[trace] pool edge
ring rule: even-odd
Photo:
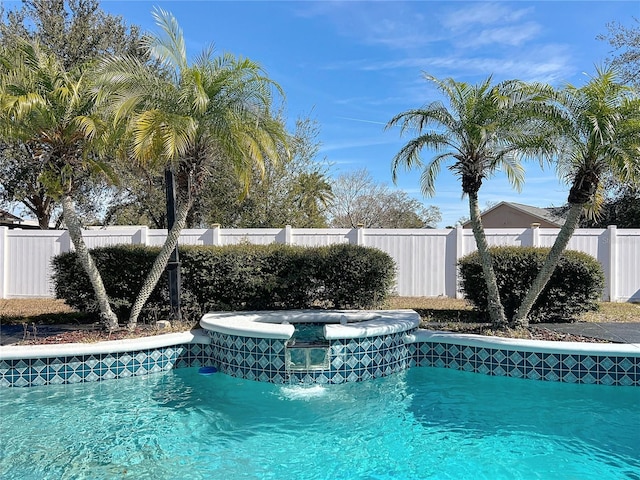
[[[407,335],[404,341],[407,345],[407,368],[427,366],[462,370],[491,375],[573,383],[631,386],[640,386],[640,344],[609,344],[574,342],[555,342],[513,339],[427,330],[419,330]],[[51,384],[88,382],[142,375],[184,367],[214,365],[216,353],[210,344],[210,338],[200,330],[133,339],[83,344],[16,346],[0,346],[0,387],[22,387]]]

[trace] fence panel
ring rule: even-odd
[[[626,229],[624,230],[617,230],[617,240],[616,245],[617,251],[614,257],[614,268],[611,270],[616,272],[615,277],[615,291],[616,299],[622,301],[627,301],[631,300],[640,301],[640,229]]]
[[[70,241],[68,233],[59,231],[38,231],[36,236],[32,230],[9,230],[7,237],[7,262],[5,266],[7,270],[5,277],[7,281],[5,298],[24,297],[47,297],[54,296],[54,291],[51,279],[52,272],[51,261],[58,254],[69,251]]]
[[[396,289],[399,294],[405,296],[436,296],[447,295],[447,277],[446,273],[455,270],[455,262],[451,266],[451,259],[447,255],[447,240],[450,230],[388,230],[368,229],[364,238],[364,245],[377,248],[389,254],[396,262],[397,272]]]
[[[180,235],[179,242],[180,245],[212,245],[212,235],[210,229],[190,229],[188,230],[183,230],[183,233]],[[163,242],[166,237],[166,234],[162,239]]]
[[[285,243],[285,229],[220,229],[221,241],[220,245],[232,245],[242,243],[260,244],[281,243]]]
[[[489,246],[533,246],[533,238],[532,229],[513,228],[511,229],[489,229],[485,230],[487,242]],[[471,229],[463,229],[463,256],[471,253],[477,249],[476,243]]]
[[[88,248],[96,248],[122,244],[134,244],[139,243],[139,227],[132,228],[113,229],[87,230],[83,230],[83,238]],[[73,250],[73,245],[71,245],[71,249]]]
[[[184,230],[180,238],[181,245],[227,245],[245,242],[256,244],[276,243],[315,246],[343,243],[359,244],[378,248],[392,256],[397,266],[396,293],[405,296],[459,296],[456,261],[462,256],[476,249],[472,230],[459,228],[450,230],[412,229],[295,229],[288,227],[281,229],[224,229],[216,228]],[[54,295],[51,278],[51,258],[72,248],[68,233],[64,231],[12,230],[0,226],[0,298],[45,297]],[[623,301],[640,301],[640,229],[620,230],[611,226],[607,229],[578,229],[569,243],[569,248],[583,251],[595,257],[602,264],[607,282],[602,298]],[[163,245],[167,230],[153,230],[145,226],[83,231],[84,238],[90,248],[121,243],[128,244]],[[551,246],[560,230],[554,229],[531,228],[527,229],[487,229],[486,234],[489,245]]]
[[[292,243],[296,245],[307,246],[326,246],[334,244],[350,243],[355,244],[357,243],[357,230],[349,229],[292,229]]]

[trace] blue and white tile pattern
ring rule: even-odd
[[[210,345],[190,344],[184,344],[159,348],[126,352],[27,359],[16,359],[0,360],[0,387],[17,387],[88,382],[122,378],[149,374],[181,367],[209,365],[211,357],[211,349]]]
[[[428,367],[450,368],[490,375],[572,383],[630,386],[640,386],[640,349],[636,352],[633,345],[628,347],[629,354],[600,351],[595,346],[593,352],[534,351],[530,348],[519,349],[513,346],[470,345],[452,340],[430,340],[422,338],[407,339],[407,332],[364,338],[333,340],[328,343],[329,368],[303,371],[286,369],[285,340],[242,337],[209,331],[210,343],[205,343],[201,340],[173,345],[112,353],[70,354],[32,358],[9,358],[0,356],[0,387],[18,387],[98,381],[148,374],[182,367],[215,366],[223,373],[242,378],[275,383],[334,383],[355,382],[386,376],[411,367]],[[481,340],[486,344],[491,340]]]
[[[217,332],[209,332],[213,351],[213,363],[221,372],[241,378],[277,383],[339,383],[360,381],[389,375],[405,369],[409,366],[408,350],[403,340],[405,332],[368,338],[333,340],[329,343],[329,369],[289,370],[286,366],[286,339],[268,339],[236,336]]]

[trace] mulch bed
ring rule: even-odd
[[[531,338],[537,340],[560,341],[578,342],[601,343],[611,343],[610,341],[602,339],[554,331],[545,328],[537,327],[530,327],[529,330],[531,334]]]
[[[132,331],[125,329],[109,332],[103,331],[99,325],[75,330],[71,329],[53,334],[40,334],[36,331],[27,333],[19,344],[25,345],[76,343],[90,343],[104,341],[137,338],[167,333],[171,330],[160,330],[153,326],[147,325],[141,325]],[[454,326],[450,324],[426,324],[420,325],[424,328],[454,331],[458,333],[465,333],[538,340],[602,343],[611,343],[606,340],[554,331],[544,328],[532,326],[525,330],[493,330],[486,324],[467,324],[461,323]]]
[[[111,332],[106,332],[99,326],[92,328],[85,328],[77,330],[68,330],[53,334],[41,334],[30,332],[18,344],[23,345],[59,344],[68,343],[90,343],[114,340],[119,340],[152,336],[167,333],[171,333],[171,330],[160,330],[152,326],[143,325],[138,327],[132,331],[125,329],[118,330]]]
[[[489,324],[482,323],[478,324],[474,324],[458,323],[454,324],[422,323],[421,328],[449,331],[458,333],[497,336],[509,338],[551,341],[559,341],[591,343],[612,343],[607,340],[585,336],[554,331],[546,328],[533,326],[523,329],[513,330],[509,329],[499,330],[492,329]]]

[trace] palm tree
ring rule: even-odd
[[[445,161],[454,161],[449,167],[461,180],[463,196],[468,196],[473,233],[481,259],[483,272],[488,292],[488,309],[493,325],[500,326],[507,323],[499,294],[491,257],[481,220],[478,199],[478,193],[484,179],[501,170],[505,172],[510,183],[517,189],[522,185],[524,172],[520,160],[525,156],[537,154],[544,155],[551,151],[552,144],[539,128],[545,123],[534,118],[544,119],[548,109],[540,100],[544,86],[528,85],[516,80],[505,81],[493,86],[491,76],[476,86],[450,79],[441,80],[429,75],[425,75],[426,80],[434,84],[442,92],[449,104],[449,108],[439,101],[435,101],[422,108],[410,110],[397,115],[389,121],[386,128],[400,125],[402,134],[408,130],[417,131],[418,136],[410,140],[395,156],[392,163],[394,182],[400,165],[410,169],[423,166],[419,152],[426,147],[438,152],[424,168],[421,177],[421,189],[427,197],[435,194],[435,179]]]
[[[323,212],[327,210],[329,204],[333,197],[331,186],[324,174],[318,171],[300,173],[293,186],[291,194],[297,207],[299,212],[303,213],[302,223],[301,228],[322,228],[326,222]]]
[[[591,212],[596,214],[601,204],[602,181],[608,176],[621,182],[637,182],[640,178],[640,100],[632,88],[617,81],[615,69],[598,69],[596,74],[587,84],[580,88],[570,85],[556,95],[555,100],[562,114],[561,136],[559,142],[558,165],[559,171],[571,186],[568,198],[569,208],[566,219],[541,269],[527,293],[514,318],[514,324],[522,326],[528,325],[527,317],[536,300],[548,282],[583,213]]]
[[[55,56],[45,53],[36,42],[20,42],[18,46],[4,52],[0,61],[0,134],[3,142],[21,142],[34,160],[42,164],[39,181],[48,196],[61,200],[65,222],[78,257],[92,284],[100,309],[101,320],[107,329],[112,330],[118,328],[118,321],[110,306],[101,277],[82,238],[81,225],[75,211],[74,197],[88,181],[94,172],[109,173],[106,165],[100,162],[96,153],[99,140],[100,124],[94,114],[95,107],[85,73],[80,69],[68,72]]]
[[[279,147],[287,142],[283,124],[276,120],[271,111],[273,89],[280,88],[266,76],[260,66],[248,59],[236,58],[230,54],[214,57],[212,49],[206,50],[189,65],[182,32],[173,16],[159,8],[152,13],[162,33],[146,37],[145,45],[152,60],[159,61],[163,68],[163,75],[133,57],[112,57],[102,64],[96,90],[98,97],[112,117],[114,125],[124,125],[126,136],[124,156],[148,167],[158,166],[171,169],[177,177],[178,209],[175,222],[131,310],[128,326],[134,328],[141,310],[158,281],[185,225],[188,213],[208,173],[212,160],[219,156],[231,163],[247,191],[254,166],[263,171],[265,158],[277,159]]]

